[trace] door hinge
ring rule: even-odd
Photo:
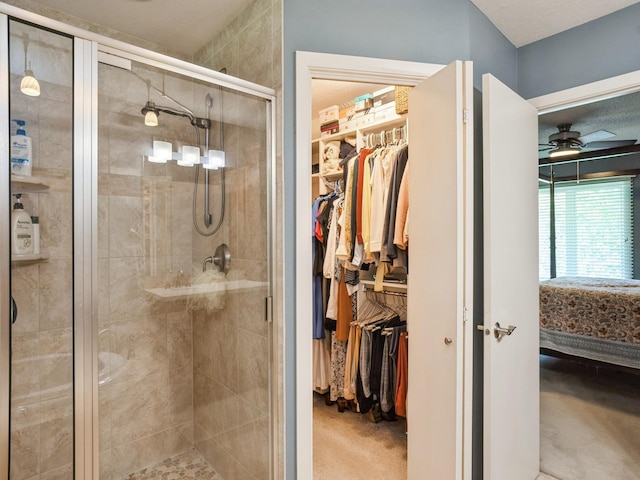
[[[463,109],[463,123],[466,124],[468,123],[469,111],[469,109]]]
[[[463,323],[466,323],[468,320],[468,309],[469,308],[465,307],[463,309]]]
[[[272,323],[273,313],[272,297],[270,295],[269,297],[265,297],[265,321],[268,323]]]

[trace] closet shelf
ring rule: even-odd
[[[329,142],[335,140],[340,140],[348,136],[352,136],[357,134],[357,132],[365,133],[373,131],[377,131],[386,128],[394,128],[405,124],[406,120],[406,115],[395,114],[395,112],[389,112],[389,117],[379,121],[377,121],[348,130],[343,131],[333,134],[317,138],[312,140],[312,144],[319,144],[319,142]]]
[[[46,261],[49,259],[49,255],[43,252],[35,254],[21,254],[23,255],[15,254],[11,254],[11,260],[12,264],[19,265],[28,265]]]
[[[50,188],[49,184],[43,179],[38,177],[32,176],[29,177],[25,176],[11,175],[11,189],[13,194],[18,193],[29,193],[46,191]]]

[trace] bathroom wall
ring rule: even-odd
[[[283,478],[284,411],[282,302],[283,256],[283,217],[277,212],[274,222],[275,237],[274,250],[275,259],[274,312],[273,338],[269,338],[264,320],[264,291],[251,294],[238,294],[226,305],[224,324],[203,330],[199,317],[194,315],[194,348],[196,445],[222,474],[225,479],[242,478],[267,478],[267,458],[265,448],[268,441],[266,416],[268,399],[265,394],[267,382],[267,366],[259,363],[258,359],[267,358],[268,349],[272,350],[271,372],[277,416],[274,420],[276,431],[277,478]],[[228,74],[276,89],[276,124],[275,193],[276,211],[281,213],[283,204],[281,139],[282,111],[282,0],[256,0],[194,56],[194,62],[216,70],[225,68]],[[253,166],[247,165],[234,174],[240,177],[236,183],[245,193],[232,199],[237,204],[232,209],[231,225],[240,241],[249,232],[257,219],[250,211],[249,207],[264,198],[264,184],[256,185],[257,177],[254,172],[258,167],[257,163]],[[231,381],[221,379],[219,373],[214,384],[218,395],[227,394],[226,400],[213,401],[199,390],[210,366],[224,364],[230,372]],[[244,425],[235,430],[233,425],[213,425],[207,422],[219,408]],[[231,343],[216,341],[224,344],[213,353],[204,348],[209,340],[214,343],[222,332],[231,339]],[[249,348],[251,355],[233,365],[235,357],[232,351],[235,347],[239,352]],[[264,269],[267,265],[246,259],[244,263],[250,272],[255,268]],[[259,387],[252,393],[242,385],[248,381]],[[258,119],[262,119],[260,111],[250,107],[248,111]],[[242,144],[246,136],[242,134],[237,137]],[[252,369],[256,369],[252,377],[246,377]],[[255,364],[247,363],[248,358],[254,358]],[[254,132],[260,132],[259,126],[254,124]],[[262,243],[256,236],[256,247]],[[235,374],[239,380],[235,390]],[[250,215],[245,221],[241,218],[246,214]],[[244,256],[241,249],[237,258]],[[236,406],[236,398],[242,399]],[[264,209],[258,217],[263,218]]]
[[[40,218],[41,251],[50,255],[47,262],[12,261],[11,278],[11,291],[18,307],[18,318],[12,329],[11,422],[11,480],[43,478],[70,478],[73,465],[73,373],[72,352],[73,346],[72,251],[72,203],[71,82],[71,40],[18,23],[10,22],[10,51],[11,69],[10,84],[11,118],[26,120],[26,134],[32,138],[33,158],[33,177],[38,177],[51,186],[45,193],[25,193],[22,198],[25,211]],[[37,97],[24,96],[19,89],[24,61],[22,36],[29,34],[29,54],[34,70],[40,65],[41,96]],[[13,192],[18,187],[12,183]]]

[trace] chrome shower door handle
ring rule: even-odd
[[[13,297],[11,296],[10,314],[11,318],[11,324],[15,324],[15,323],[17,319],[18,312],[17,305]]]

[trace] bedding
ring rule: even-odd
[[[640,369],[640,280],[626,280],[579,277],[563,277],[540,282],[540,347],[567,354],[633,368]]]

